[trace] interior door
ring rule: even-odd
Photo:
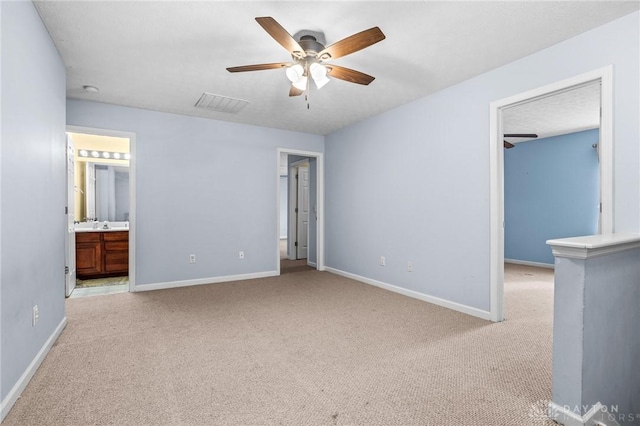
[[[66,273],[65,296],[69,297],[75,288],[76,282],[75,226],[75,153],[73,141],[70,135],[67,134],[67,204],[67,229],[65,241]]]
[[[296,208],[297,214],[297,233],[296,240],[297,242],[296,259],[306,259],[308,255],[308,239],[309,217],[309,167],[306,165],[297,167],[297,204]]]

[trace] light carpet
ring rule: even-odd
[[[301,272],[315,270],[315,269],[307,264],[307,259],[292,260],[282,259],[280,262],[280,273],[283,274],[297,272]]]
[[[495,324],[324,272],[310,271],[257,280],[66,300],[68,325],[2,425],[431,425],[555,425],[544,416],[544,401],[551,397],[552,272],[533,268],[507,266],[506,321]]]

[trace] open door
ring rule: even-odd
[[[66,202],[67,229],[65,241],[66,273],[65,296],[69,297],[75,288],[76,284],[76,268],[75,245],[75,179],[75,151],[73,141],[70,135],[67,134],[67,147],[66,151],[67,159],[67,204]]]
[[[296,259],[306,259],[308,256],[308,243],[309,221],[309,192],[310,188],[309,183],[309,169],[308,163],[303,166],[298,166],[296,175],[297,185],[297,196],[296,213],[297,217],[296,236]]]

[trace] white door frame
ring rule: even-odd
[[[277,208],[276,215],[276,264],[277,275],[280,275],[280,243],[279,239],[280,233],[280,168],[281,154],[300,156],[305,157],[316,158],[317,162],[316,169],[316,200],[317,210],[316,215],[317,219],[316,226],[316,255],[317,271],[325,271],[324,254],[324,200],[325,196],[324,191],[324,154],[321,152],[300,150],[285,148],[277,148],[276,175],[277,182],[276,189],[276,204]]]
[[[135,273],[136,233],[136,163],[137,159],[136,154],[136,133],[80,126],[67,125],[66,132],[77,133],[81,133],[94,135],[127,138],[129,139],[129,150],[131,157],[129,161],[129,200],[130,204],[129,219],[129,277],[128,292],[135,292],[136,275]]]
[[[506,108],[558,93],[599,80],[601,84],[601,110],[599,147],[600,159],[599,163],[600,171],[601,233],[608,234],[614,232],[613,175],[613,65],[602,68],[490,103],[490,319],[495,322],[504,321],[504,159],[502,110]]]

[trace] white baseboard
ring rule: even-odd
[[[7,415],[30,381],[46,357],[55,342],[65,327],[67,322],[66,316],[64,317],[45,343],[19,379],[0,404],[0,422],[4,420]]]
[[[312,262],[308,261],[307,264],[309,266],[314,267],[312,268],[317,268],[317,264],[314,262]]]
[[[277,271],[267,271],[263,272],[215,277],[187,280],[176,281],[147,284],[135,285],[132,290],[133,292],[148,291],[181,287],[219,283],[270,277],[278,276]]]
[[[609,426],[620,426],[618,422],[613,418],[610,418],[604,406],[599,402],[592,406],[590,410],[582,416],[579,415],[572,411],[570,407],[561,406],[550,401],[548,408],[548,416],[559,424],[566,426],[596,426],[600,425]]]
[[[529,266],[546,268],[551,269],[555,269],[555,265],[546,263],[528,261],[513,259],[509,259],[505,258],[504,261],[506,263],[522,265]]]
[[[490,312],[481,310],[476,308],[450,301],[411,290],[354,274],[326,266],[323,270],[348,278],[368,284],[403,295],[457,311],[486,320],[490,320]]]

